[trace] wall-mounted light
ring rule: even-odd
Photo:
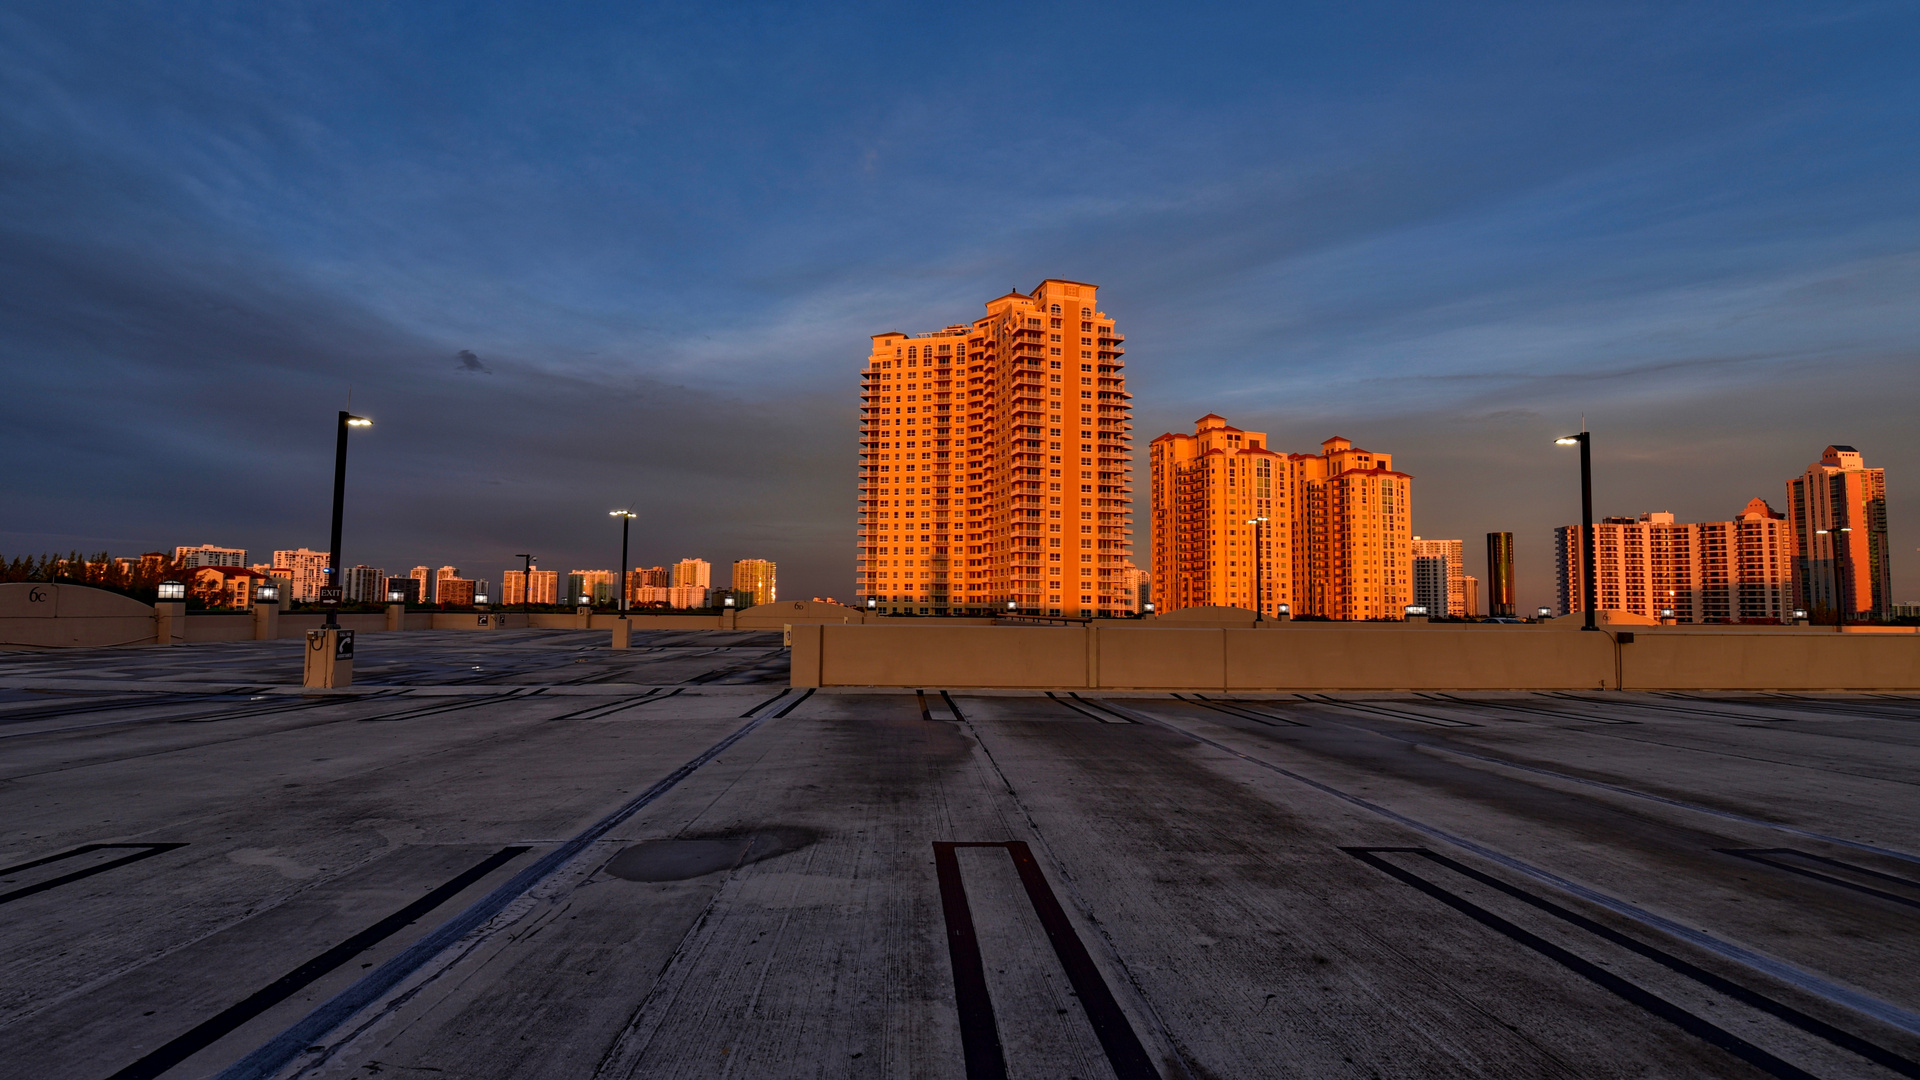
[[[277,586],[270,584],[256,587],[255,592],[255,602],[276,603],[279,595]]]
[[[390,589],[387,593],[387,602],[392,603],[401,603],[405,601],[406,594],[403,590],[397,589]]]
[[[476,605],[481,605],[490,603],[490,595],[484,592],[477,592],[474,601]]]
[[[1430,613],[1426,605],[1407,605],[1404,610],[1407,617],[1424,617]]]
[[[159,600],[166,601],[179,601],[185,599],[186,589],[184,584],[175,580],[168,580],[160,583],[157,587],[157,595]]]
[[[1551,608],[1543,606],[1537,609],[1538,617],[1543,618],[1551,617]]]

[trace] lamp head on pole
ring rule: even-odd
[[[1554,441],[1556,445],[1569,446],[1577,445],[1586,440],[1586,432],[1575,435],[1566,436],[1558,438]]]
[[[633,518],[638,515],[629,510],[611,510],[608,515],[615,517]]]
[[[349,427],[368,427],[372,426],[372,421],[368,418],[355,415],[348,415],[344,423]]]

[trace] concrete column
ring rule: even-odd
[[[253,608],[253,616],[254,640],[275,640],[278,636],[278,601],[256,601]]]
[[[592,608],[582,605],[576,605],[576,629],[591,629]]]
[[[307,631],[303,680],[303,686],[309,688],[340,688],[350,686],[352,682],[354,631],[335,628],[321,628]]]
[[[405,603],[391,603],[386,606],[386,631],[399,631],[405,629]]]
[[[721,617],[720,623],[721,629],[736,629],[737,625],[737,609],[732,608],[728,608],[723,610]]]
[[[630,636],[630,621],[623,616],[614,621],[611,637],[611,648],[617,650],[624,650],[629,648]]]
[[[155,644],[165,646],[183,643],[185,638],[185,628],[186,606],[184,601],[158,601],[154,606],[156,617]]]

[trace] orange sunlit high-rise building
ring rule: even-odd
[[[1607,517],[1594,525],[1596,610],[1613,610],[1682,623],[1780,623],[1791,619],[1791,534],[1784,516],[1756,497],[1731,521],[1678,524],[1671,512],[1644,513],[1637,518]],[[1561,614],[1584,611],[1581,530],[1573,525],[1556,529],[1556,581]]]
[[[882,611],[939,614],[1019,611],[1089,616],[1123,614],[1132,606],[1116,586],[1131,558],[1131,411],[1124,383],[1122,338],[1097,304],[1096,285],[1047,278],[1030,295],[1013,292],[988,302],[985,318],[915,336],[895,332],[875,335],[862,384],[861,481],[856,594]]]
[[[1884,469],[1865,467],[1862,455],[1850,445],[1828,445],[1820,461],[1787,483],[1787,512],[1794,546],[1793,581],[1796,603],[1825,621],[1833,622],[1836,611],[1843,621],[1887,617],[1891,612],[1891,586]]]
[[[1153,440],[1148,451],[1153,496],[1150,531],[1152,580],[1156,609],[1163,612],[1202,606],[1231,606],[1273,614],[1294,601],[1294,487],[1288,481],[1298,463],[1267,448],[1266,434],[1234,428],[1222,417],[1211,413],[1197,421],[1194,434],[1166,433]]]
[[[1335,437],[1322,442],[1322,455],[1290,455],[1304,465],[1300,482],[1304,528],[1297,530],[1295,565],[1305,569],[1297,612],[1342,620],[1401,619],[1412,602],[1410,475],[1393,470],[1391,456],[1356,447],[1347,439]]]
[[[1265,433],[1242,431],[1211,413],[1197,422],[1194,435],[1167,433],[1152,442],[1152,573],[1156,608],[1164,612],[1198,606],[1233,606],[1275,614],[1284,603],[1293,614],[1340,619],[1402,618],[1412,596],[1410,553],[1410,476],[1392,470],[1390,456],[1361,449],[1338,437],[1324,441],[1321,455],[1273,452]]]

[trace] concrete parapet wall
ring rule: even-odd
[[[793,686],[901,686],[959,688],[1239,691],[1276,690],[1597,690],[1601,689],[1920,690],[1920,636],[1838,634],[1809,629],[1637,629],[1630,636],[1558,626],[1354,624],[1348,623],[1267,624],[1254,628],[1096,624],[1084,627],[1008,627],[873,625],[795,625],[791,633]]]
[[[150,645],[156,641],[156,615],[154,607],[110,591],[81,586],[23,582],[0,584],[0,648],[24,649]]]

